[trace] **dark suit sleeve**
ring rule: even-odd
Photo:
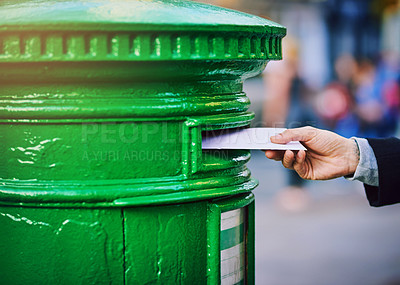
[[[367,139],[374,152],[377,161],[379,177],[379,186],[377,187],[364,184],[365,189],[368,200],[371,206],[377,207],[387,205],[398,203],[400,202],[400,140],[396,138],[388,138],[386,139]]]

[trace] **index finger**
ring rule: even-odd
[[[280,134],[271,137],[270,139],[272,143],[284,144],[293,141],[299,141],[306,142],[312,139],[316,134],[316,129],[311,127],[301,127],[303,128],[290,129],[286,130]]]

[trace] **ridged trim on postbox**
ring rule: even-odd
[[[254,115],[246,111],[250,103],[242,89],[243,79],[260,74],[269,60],[281,59],[281,40],[286,32],[285,28],[268,20],[234,11],[188,1],[112,1],[108,0],[82,1],[43,1],[3,1],[0,6],[0,155],[3,159],[0,168],[0,204],[42,207],[119,207],[201,200],[252,191],[257,184],[245,166],[251,155],[246,150],[206,151],[201,150],[201,139],[204,132],[222,129],[248,127]]]

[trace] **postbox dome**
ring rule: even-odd
[[[11,25],[50,25],[47,29],[66,24],[75,24],[64,28],[79,30],[84,29],[84,24],[109,25],[111,30],[113,24],[158,25],[164,25],[163,29],[183,28],[218,27],[219,30],[228,30],[241,31],[247,27],[258,28],[260,31],[271,27],[283,29],[281,25],[259,17],[232,10],[191,1],[173,0],[156,0],[152,1],[144,0],[60,0],[56,1],[42,0],[33,1],[7,0],[0,3],[0,25],[4,26]]]

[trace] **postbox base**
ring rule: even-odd
[[[0,266],[2,270],[2,284],[154,284],[229,284],[241,282],[248,284],[254,283],[254,194],[247,193],[231,197],[178,204],[136,207],[110,208],[52,208],[0,206],[0,227],[2,231],[0,247]]]

